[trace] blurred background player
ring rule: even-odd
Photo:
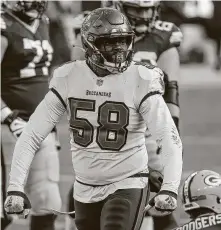
[[[1,19],[1,65],[2,69],[1,82],[1,122],[6,125],[2,125],[2,137],[3,151],[8,157],[13,151],[16,140],[22,132],[29,118],[39,103],[48,91],[49,69],[53,56],[53,49],[50,44],[48,30],[49,23],[48,19],[44,14],[47,7],[47,1],[4,1],[2,6]],[[50,230],[54,229],[54,215],[42,212],[41,209],[46,208],[53,208],[60,209],[61,205],[61,201],[58,184],[59,178],[59,164],[58,153],[56,144],[55,135],[51,133],[45,140],[38,151],[32,164],[29,176],[27,179],[27,185],[26,190],[29,195],[32,204],[33,210],[30,227],[31,230]]]
[[[164,71],[165,92],[164,97],[175,123],[179,130],[179,117],[180,113],[179,104],[179,96],[178,85],[180,65],[179,53],[178,52],[177,47],[179,47],[182,40],[182,34],[179,28],[174,24],[170,22],[158,20],[160,17],[161,1],[138,1],[126,0],[124,1],[114,1],[114,6],[126,15],[133,26],[136,35],[135,42],[135,48],[134,61],[144,62],[148,62],[152,64],[157,65]],[[146,147],[150,153],[149,162],[150,169],[151,168],[162,173],[162,168],[160,152],[156,142],[152,138],[148,130],[146,131]],[[158,230],[166,229],[168,227],[172,228],[176,224],[174,218],[170,215],[165,217],[154,217],[154,228]]]
[[[182,200],[184,209],[191,219],[189,223],[185,224],[181,227],[176,228],[176,230],[192,229],[221,230],[221,175],[213,171],[209,170],[202,170],[193,173],[187,177],[183,185],[183,198]],[[195,222],[196,219],[198,219],[197,224]]]
[[[200,64],[200,63],[209,65],[213,69],[218,71],[221,67],[221,50],[220,46],[221,38],[221,2],[219,1],[204,0],[204,1],[197,0],[195,1],[166,1],[164,2],[161,14],[162,18],[172,20],[176,24],[181,25],[181,29],[184,34],[184,41],[181,46],[181,63],[185,64],[196,63]]]

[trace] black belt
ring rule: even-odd
[[[130,178],[138,178],[145,177],[149,177],[149,173],[138,173],[136,174],[135,174],[131,176],[127,177]],[[85,183],[80,181],[76,179],[77,182],[84,185],[93,187],[104,186],[109,185],[115,183],[115,182],[103,185],[94,185]],[[126,177],[125,179],[127,179]]]

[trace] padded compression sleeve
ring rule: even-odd
[[[60,100],[53,92],[49,91],[43,100],[38,106],[33,114],[30,118],[20,137],[16,143],[13,155],[10,175],[8,191],[19,191],[24,192],[24,187],[26,179],[28,175],[29,169],[33,159],[36,152],[39,148],[42,141],[46,138],[53,128],[59,121],[65,110],[64,106]]]
[[[180,183],[182,170],[182,143],[177,130],[170,114],[169,110],[164,101],[162,96],[158,94],[155,94],[146,99],[141,105],[140,112],[143,118],[147,125],[147,126],[155,140],[156,140],[159,147],[162,147],[162,156],[164,171],[164,178],[161,190],[166,190],[171,191],[177,194],[178,192],[178,188]]]

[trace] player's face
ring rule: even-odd
[[[29,17],[34,18],[38,18],[39,13],[44,13],[44,12],[46,9],[47,1],[43,1],[39,0],[41,1],[24,1],[26,13]]]
[[[125,12],[128,17],[131,17],[138,20],[149,21],[153,18],[154,14],[154,7],[147,7],[149,8],[145,7],[146,8],[142,7],[136,7],[129,6],[125,7]]]
[[[8,3],[14,11],[21,12],[21,13],[26,15],[33,19],[35,19],[39,17],[39,15],[42,15],[45,11],[47,7],[47,1],[43,0],[33,1],[28,1],[25,0],[21,1],[8,1]]]
[[[116,38],[103,38],[99,39],[96,43],[96,46],[101,53],[108,62],[118,63],[122,63],[126,61],[126,52],[128,47],[129,41],[130,40],[124,37],[118,37]]]

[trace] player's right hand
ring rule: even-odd
[[[21,134],[24,128],[27,123],[27,122],[22,119],[18,117],[18,113],[19,112],[15,111],[13,112],[5,119],[4,123],[7,124],[10,130],[16,139],[17,138],[21,135]]]
[[[7,193],[7,197],[5,203],[4,202],[4,207],[6,214],[10,216],[11,214],[13,217],[17,214],[18,218],[23,218],[25,219],[29,215],[31,207],[31,204],[28,198],[23,192],[15,191],[11,191]]]

